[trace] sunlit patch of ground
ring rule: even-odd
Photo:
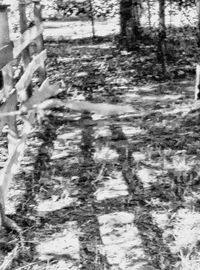
[[[134,135],[138,135],[139,136],[140,134],[144,134],[145,132],[146,131],[138,127],[130,126],[126,125],[122,125],[122,130],[124,134],[125,134],[127,138],[129,138]]]
[[[143,187],[147,189],[148,188],[150,187],[152,183],[156,183],[157,181],[157,174],[162,174],[162,171],[155,171],[155,169],[153,170],[148,168],[142,167],[137,171],[138,178],[139,177],[143,184]]]
[[[199,213],[188,209],[180,209],[176,214],[171,212],[167,213],[163,211],[163,213],[156,212],[152,214],[155,220],[163,230],[163,237],[166,242],[169,246],[171,251],[179,257],[179,262],[173,266],[177,269],[185,270],[188,269],[192,270],[193,269],[199,269],[199,241],[200,237],[199,228],[199,221],[200,217]],[[173,230],[171,230],[171,226],[173,226]]]
[[[97,187],[97,189],[94,195],[96,196],[97,200],[99,200],[99,201],[111,198],[117,198],[121,196],[127,196],[128,194],[128,188],[125,181],[124,180],[121,172],[114,171],[108,176],[100,176],[100,180],[98,176]]]
[[[145,270],[144,264],[148,269],[148,260],[145,254],[139,234],[138,230],[134,225],[134,215],[130,213],[122,212],[114,213],[102,216],[99,216],[98,219],[100,226],[100,230],[104,247],[104,252],[106,252],[108,260],[111,265],[116,265],[117,269],[139,269],[143,267]]]
[[[57,233],[53,233],[53,229],[51,232],[51,228],[47,228],[42,236],[42,238],[38,239],[40,242],[36,247],[37,255],[39,260],[48,262],[50,269],[64,269],[61,267],[66,267],[65,269],[70,269],[74,270],[79,269],[79,259],[80,261],[79,252],[79,243],[78,238],[80,234],[79,230],[75,222],[70,222],[72,223],[63,224],[61,231]],[[47,234],[45,238],[45,234],[49,231],[50,235]]]
[[[38,206],[37,211],[40,216],[42,216],[46,214],[48,214],[48,212],[50,212],[62,209],[62,208],[67,207],[73,204],[76,200],[73,198],[71,198],[67,191],[66,191],[62,193],[61,196],[56,195],[52,195],[52,198],[50,199],[41,201]]]
[[[94,159],[96,162],[105,161],[105,162],[111,160],[113,161],[117,159],[118,157],[118,155],[116,151],[108,147],[99,147],[101,148],[96,148],[95,151],[94,155]]]
[[[108,137],[111,136],[111,132],[109,126],[105,126],[100,128],[95,128],[94,137],[96,139],[104,137]],[[93,118],[95,121],[94,117]]]
[[[138,162],[146,159],[146,155],[144,153],[138,152],[134,152],[133,151],[132,156],[136,162]]]
[[[45,28],[44,33],[44,37],[48,39],[68,39],[87,38],[92,36],[92,31],[91,22],[89,21],[78,21],[66,22],[52,21],[50,22],[45,22],[44,25]],[[119,23],[118,19],[111,19],[107,21],[96,21],[95,24],[95,34],[98,36],[106,36],[112,34],[117,34],[119,31]]]
[[[142,98],[144,101],[145,102],[147,100],[160,100],[158,101],[167,100],[176,100],[182,98],[182,96],[180,95],[163,95],[161,96],[146,96]]]
[[[58,135],[57,139],[54,144],[54,150],[51,157],[52,160],[63,158],[65,158],[69,156],[74,155],[74,151],[77,152],[79,152],[80,151],[78,146],[77,145],[79,142],[80,144],[81,135],[81,131],[80,129],[76,129],[74,130],[70,130],[72,131],[64,134]]]

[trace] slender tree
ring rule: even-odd
[[[89,7],[88,16],[91,21],[92,31],[92,35],[94,40],[95,38],[95,25],[94,21],[95,21],[94,17],[95,17],[93,5],[92,0],[88,0]]]
[[[198,0],[196,1],[197,7],[198,20],[197,25],[197,44],[199,48],[200,46],[200,0]]]
[[[131,15],[131,10],[132,0],[120,0],[120,45],[123,47],[127,47],[127,26],[129,19],[130,21]]]
[[[166,33],[165,16],[165,0],[159,0],[159,24],[158,41],[158,60],[161,64],[163,73],[164,76],[166,73]]]
[[[149,27],[151,30],[152,25],[151,24],[151,5],[150,0],[147,0],[148,16],[148,21]]]
[[[169,5],[170,9],[169,13],[170,19],[170,27],[172,27],[172,10],[173,12],[172,4],[172,0],[169,0]]]
[[[132,45],[134,49],[136,45],[137,46],[138,41],[140,37],[140,20],[139,11],[140,7],[139,7],[140,5],[139,0],[132,0],[132,12],[131,16],[132,28],[132,42],[133,44]]]

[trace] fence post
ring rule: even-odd
[[[40,0],[33,0],[34,6],[34,22],[36,26],[40,26],[38,25],[42,24],[42,18],[41,11],[42,7],[40,3]],[[35,42],[36,42],[37,47],[37,51],[38,53],[42,51],[44,48],[43,34],[39,35]],[[46,76],[46,74],[45,63],[41,68],[40,67],[38,71],[39,73],[39,78],[41,83],[45,80]]]
[[[7,5],[0,5],[0,47],[1,49],[4,45],[8,45],[10,42],[9,26],[8,23]],[[3,85],[4,97],[7,98],[13,88],[12,68],[11,65],[12,64],[7,64],[7,65],[3,67],[1,73],[2,71]]]
[[[8,20],[7,7],[9,6],[5,5],[0,5],[0,27],[1,25],[0,30],[0,47],[1,47],[9,43],[10,41],[9,29]]]
[[[3,88],[4,92],[4,97],[7,98],[8,98],[8,97],[12,91],[13,89],[13,71],[12,66],[9,62],[7,65],[2,68],[3,81],[4,83],[2,84],[4,84]]]
[[[22,35],[25,31],[26,31],[28,27],[26,15],[26,5],[27,5],[25,1],[21,0],[19,2],[19,6],[20,24],[20,31]],[[31,61],[30,51],[29,50],[29,46],[22,51],[23,69],[24,71],[28,65]],[[27,96],[26,99],[30,97],[32,94],[32,86],[30,82],[30,85],[27,87],[26,92]]]
[[[11,96],[10,94],[13,89],[13,78],[12,67],[11,63],[6,64],[2,69],[3,81],[3,85],[4,95],[7,99],[10,95],[10,103],[12,100],[12,108],[16,108],[15,107],[17,103],[17,99],[16,92],[13,92]],[[8,14],[7,9],[8,5],[0,5],[0,48],[4,46],[9,44],[11,42],[10,39],[9,29],[8,18]],[[16,122],[16,117],[14,116],[7,116],[3,121],[8,124],[9,128],[8,135],[8,150],[9,154],[11,153],[18,137],[19,137],[18,134]],[[7,55],[8,59],[12,59],[12,55]],[[12,54],[11,50],[9,54]]]
[[[0,5],[0,48],[2,48],[4,46],[9,44],[10,42],[9,27],[8,22],[7,5]],[[5,200],[3,191],[0,188],[0,227],[1,229],[5,210]],[[5,75],[5,68],[3,72],[3,67],[1,71],[1,75],[3,82],[2,81],[4,94],[5,98],[6,97],[10,94],[6,92],[8,89],[4,87],[6,83],[7,79]]]

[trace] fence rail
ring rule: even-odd
[[[3,210],[0,217],[0,224],[3,219],[1,215],[5,215],[5,202],[9,187],[11,184],[16,172],[16,168],[19,166],[27,136],[31,129],[34,119],[33,112],[23,116],[24,124],[23,129],[19,133],[15,116],[20,115],[20,110],[31,110],[34,106],[39,104],[48,98],[57,94],[59,90],[58,85],[50,85],[49,79],[46,76],[45,62],[47,54],[43,44],[43,28],[41,14],[41,8],[40,1],[20,1],[19,5],[20,21],[19,21],[21,36],[15,40],[10,40],[8,17],[8,6],[4,5],[0,5],[0,70],[3,81],[3,95],[5,99],[4,103],[0,107],[0,135],[3,128],[7,123],[8,127],[8,158],[3,169],[0,172],[0,203]],[[13,67],[13,60],[20,59],[23,67],[23,73],[17,83],[14,84]],[[34,19],[32,28],[27,26],[26,9],[28,4],[33,4]],[[32,86],[32,79],[36,70],[38,74],[40,86],[34,89]],[[30,55],[30,46],[33,46],[33,42],[36,47],[36,53],[34,50],[34,55]],[[18,106],[18,113],[17,113],[17,104]]]
[[[14,45],[13,52],[13,56],[14,58],[18,57],[19,54],[32,42],[40,35],[42,34],[43,30],[43,24],[37,26],[33,26],[25,31],[19,38],[13,41],[13,47]],[[1,58],[1,54],[0,56]]]

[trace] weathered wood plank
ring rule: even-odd
[[[3,83],[4,97],[7,98],[8,98],[13,89],[13,71],[11,63],[9,63],[2,68],[3,79]]]
[[[5,165],[0,174],[0,194],[2,194],[5,201],[5,197],[8,189],[13,177],[14,173],[14,170],[16,173],[16,166],[18,162],[18,161],[21,151],[18,151],[18,148],[23,145],[24,141],[23,140],[19,140],[19,142],[17,143],[13,152],[8,159]]]
[[[13,56],[12,49],[13,49],[10,42],[9,28],[8,19],[7,6],[3,5],[0,5],[0,49],[0,69],[1,69],[12,60]],[[4,196],[3,192],[0,187],[0,197],[1,211],[4,211]],[[5,122],[3,118],[2,124],[0,121],[0,126],[2,126],[6,123]],[[2,104],[1,109],[6,109],[4,108],[6,107],[4,104],[4,107]],[[0,228],[2,224],[1,223],[1,216],[0,219]],[[1,215],[3,214],[2,212]]]
[[[23,50],[40,35],[42,34],[44,27],[43,29],[43,24],[41,24],[37,26],[33,26],[25,31],[19,38],[13,41],[14,45],[13,52],[13,57],[16,58],[22,51]]]
[[[20,24],[20,30],[21,36],[28,28],[28,23],[26,13],[26,4],[24,2],[20,1],[19,2],[19,6]],[[23,66],[23,70],[24,72],[31,61],[31,57],[30,53],[29,46],[26,46],[21,53]],[[30,83],[27,88],[26,91],[27,98],[31,96],[32,92],[32,84]]]
[[[0,69],[7,64],[12,60],[12,46],[10,41],[9,28],[8,19],[7,6],[5,5],[0,5],[0,44]]]
[[[11,112],[16,110],[17,102],[17,95],[16,91],[13,91],[7,99],[0,107],[0,113],[4,113]],[[2,131],[2,130],[6,123],[7,124],[8,124],[10,131],[11,132],[17,136],[18,136],[17,128],[16,123],[16,116],[12,115],[11,115],[0,118],[0,135]]]
[[[0,133],[2,132],[2,128],[8,123],[9,129],[8,139],[10,143],[9,148],[9,155],[10,155],[4,167],[0,172],[0,204],[4,207],[6,191],[11,181],[11,172],[9,172],[9,168],[12,166],[12,162],[13,162],[15,158],[13,155],[13,153],[16,157],[15,149],[16,150],[18,146],[17,141],[18,143],[18,137],[17,139],[18,133],[16,123],[16,116],[7,116],[0,119]],[[0,106],[0,113],[4,113],[16,110],[17,100],[17,96],[16,91],[13,91],[4,104]]]
[[[43,83],[38,90],[34,91],[33,94],[23,105],[27,110],[31,109],[41,103],[45,100],[51,97],[56,95],[60,92],[59,85],[60,84],[56,84],[50,85],[48,77]],[[35,118],[34,113],[30,113],[29,118],[27,119],[32,125],[35,120]]]
[[[8,13],[7,9],[8,5],[0,5],[0,27],[1,25],[0,30],[0,48],[5,45],[9,43],[10,41],[9,28],[8,17]]]
[[[19,138],[18,133],[16,121],[16,115],[11,115],[5,115],[4,117],[0,118],[0,134],[1,134],[3,127],[7,124],[9,128],[8,135],[8,149],[9,155],[12,151],[12,150],[15,146],[16,145],[15,140]],[[4,103],[0,107],[0,112],[1,114],[15,111],[17,106],[17,96],[16,91],[13,91]]]
[[[34,92],[32,96],[23,104],[27,109],[29,109],[34,108],[32,107],[41,103],[45,100],[51,97],[56,95],[60,92],[59,85],[60,84],[52,84],[52,86],[49,82],[49,79],[47,78],[43,83],[39,89],[35,91]]]
[[[15,86],[18,92],[19,98],[21,102],[26,100],[27,99],[26,94],[25,92],[27,88],[31,81],[32,77],[34,73],[38,68],[42,66],[47,56],[46,51],[47,50],[43,50],[42,52],[33,58],[33,59],[27,67],[24,73],[19,81],[17,82],[16,86]]]
[[[13,49],[11,43],[10,44],[4,45],[4,46],[0,48],[0,69],[1,69],[6,65],[12,60],[13,60]]]
[[[6,196],[10,185],[16,173],[16,169],[19,167],[21,158],[22,158],[26,139],[31,127],[30,125],[26,126],[25,124],[23,135],[21,139],[17,140],[16,139],[15,147],[13,151],[10,155],[4,167],[0,172],[0,202],[3,207],[4,207]]]
[[[5,112],[3,113],[11,112],[15,110],[16,110],[17,102],[17,98],[16,91],[13,92],[13,73],[12,66],[9,62],[2,70],[4,83],[3,93],[4,91],[4,96],[7,100],[3,106],[3,108],[0,107],[0,112],[1,114],[3,110]],[[8,150],[9,154],[10,154],[15,146],[15,139],[18,138],[18,132],[16,122],[16,116],[5,116],[4,118],[0,120],[0,125],[2,125],[2,127],[7,123],[9,127],[8,136]],[[10,104],[7,103],[9,102]]]
[[[34,3],[34,22],[36,26],[38,26],[42,24],[42,18],[41,14],[42,6],[41,7],[40,1],[33,1]],[[41,33],[36,39],[35,41],[37,45],[37,49],[38,53],[41,52],[44,48],[43,36]],[[38,71],[39,75],[39,79],[41,83],[45,80],[46,76],[46,69],[44,64]]]
[[[25,144],[25,143],[27,136],[31,129],[31,124],[27,122],[25,122],[22,134],[23,134],[22,138],[21,139],[13,138],[13,142],[14,148],[13,146],[12,151],[4,167],[0,172],[0,202],[4,207],[6,197],[8,190],[9,187],[14,177],[16,172],[16,168],[19,166],[21,158],[23,155],[23,151]],[[27,109],[31,109],[34,105],[38,105],[39,104],[46,99],[52,96],[54,96],[60,92],[59,85],[57,84],[50,85],[48,77],[43,83],[39,89],[33,93],[33,95],[29,100],[24,103],[24,105]],[[9,107],[10,104],[14,104],[10,96],[10,99],[8,103],[3,104],[0,108],[0,112],[4,112],[8,111]],[[32,113],[27,120],[31,122],[33,122],[34,117]],[[14,110],[14,108],[10,108],[10,112]],[[5,109],[1,109],[4,104],[4,108]],[[12,97],[13,98],[14,96],[14,92]],[[4,118],[1,119],[4,121]]]

